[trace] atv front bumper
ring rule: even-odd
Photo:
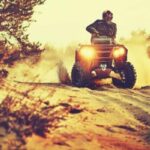
[[[107,68],[109,69],[102,69],[98,68],[96,69],[91,72],[91,76],[94,78],[100,78],[98,79],[109,78],[115,78],[121,80],[121,78],[120,74],[115,72],[111,69]]]

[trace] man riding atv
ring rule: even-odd
[[[93,44],[93,40],[96,38],[99,38],[101,36],[105,36],[113,39],[113,41],[116,37],[117,28],[116,24],[112,22],[113,17],[113,13],[111,11],[107,10],[108,11],[104,11],[102,15],[103,20],[102,18],[102,20],[97,20],[93,23],[89,25],[86,29],[86,30],[92,34],[91,41]]]
[[[117,87],[124,88],[133,88],[135,84],[136,80],[136,72],[133,65],[129,62],[128,61],[128,49],[123,45],[117,44],[116,45],[115,40],[117,29],[116,24],[112,22],[113,15],[111,11],[105,11],[103,14],[103,18],[104,19],[95,21],[94,23],[90,25],[85,29],[92,34],[91,43],[93,44],[89,45],[80,45],[80,47],[76,50],[75,57],[75,63],[72,69],[71,78],[72,76],[72,83],[74,86],[81,87],[90,87],[95,86],[95,80],[110,78],[112,79],[112,83]]]

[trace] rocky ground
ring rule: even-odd
[[[112,86],[103,86],[95,90],[91,90],[86,88],[81,88],[81,89],[56,83],[51,84],[45,83],[46,84],[32,83],[21,83],[6,81],[1,81],[0,88],[0,150],[60,150],[58,149],[67,150],[144,150],[150,150],[150,87],[146,87],[139,89],[128,90],[122,89],[118,89]]]

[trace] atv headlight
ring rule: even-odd
[[[120,47],[121,48],[116,48],[113,50],[113,54],[114,58],[118,58],[124,56],[126,52],[126,50],[124,48]]]
[[[95,57],[95,49],[91,47],[83,47],[80,51],[80,55],[85,58],[87,59],[91,59]]]

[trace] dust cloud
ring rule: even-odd
[[[28,57],[28,58],[21,60],[16,61],[12,67],[9,67],[7,68],[9,72],[8,80],[14,81],[25,82],[30,82],[47,83],[51,82],[56,83],[61,82],[59,83],[70,84],[70,76],[71,68],[73,64],[74,60],[74,52],[75,46],[72,45],[72,44],[64,49],[55,48],[55,47],[48,44],[47,43],[44,47],[45,51],[39,56]]]
[[[136,85],[137,87],[146,86],[150,85],[150,48],[149,50],[150,43],[150,39],[148,34],[143,30],[139,30],[132,33],[130,38],[126,39],[121,39],[120,43],[123,43],[128,49],[128,59],[134,66],[136,70],[137,74],[137,81]]]
[[[55,47],[48,44],[44,45],[45,50],[38,59],[34,56],[35,57],[28,58],[25,60],[20,61],[15,63],[13,67],[9,69],[9,75],[8,79],[13,80],[24,82],[36,82],[45,83],[54,82],[68,84],[71,82],[70,79],[71,69],[73,65],[74,61],[75,50],[79,44],[75,43],[71,43],[68,47],[64,48],[55,48]],[[128,61],[130,61],[134,66],[136,70],[137,74],[137,80],[136,87],[139,87],[146,86],[150,85],[150,66],[149,68],[150,62],[150,39],[148,34],[144,31],[136,31],[132,33],[130,38],[122,39],[120,39],[118,43],[124,44],[128,49]]]

